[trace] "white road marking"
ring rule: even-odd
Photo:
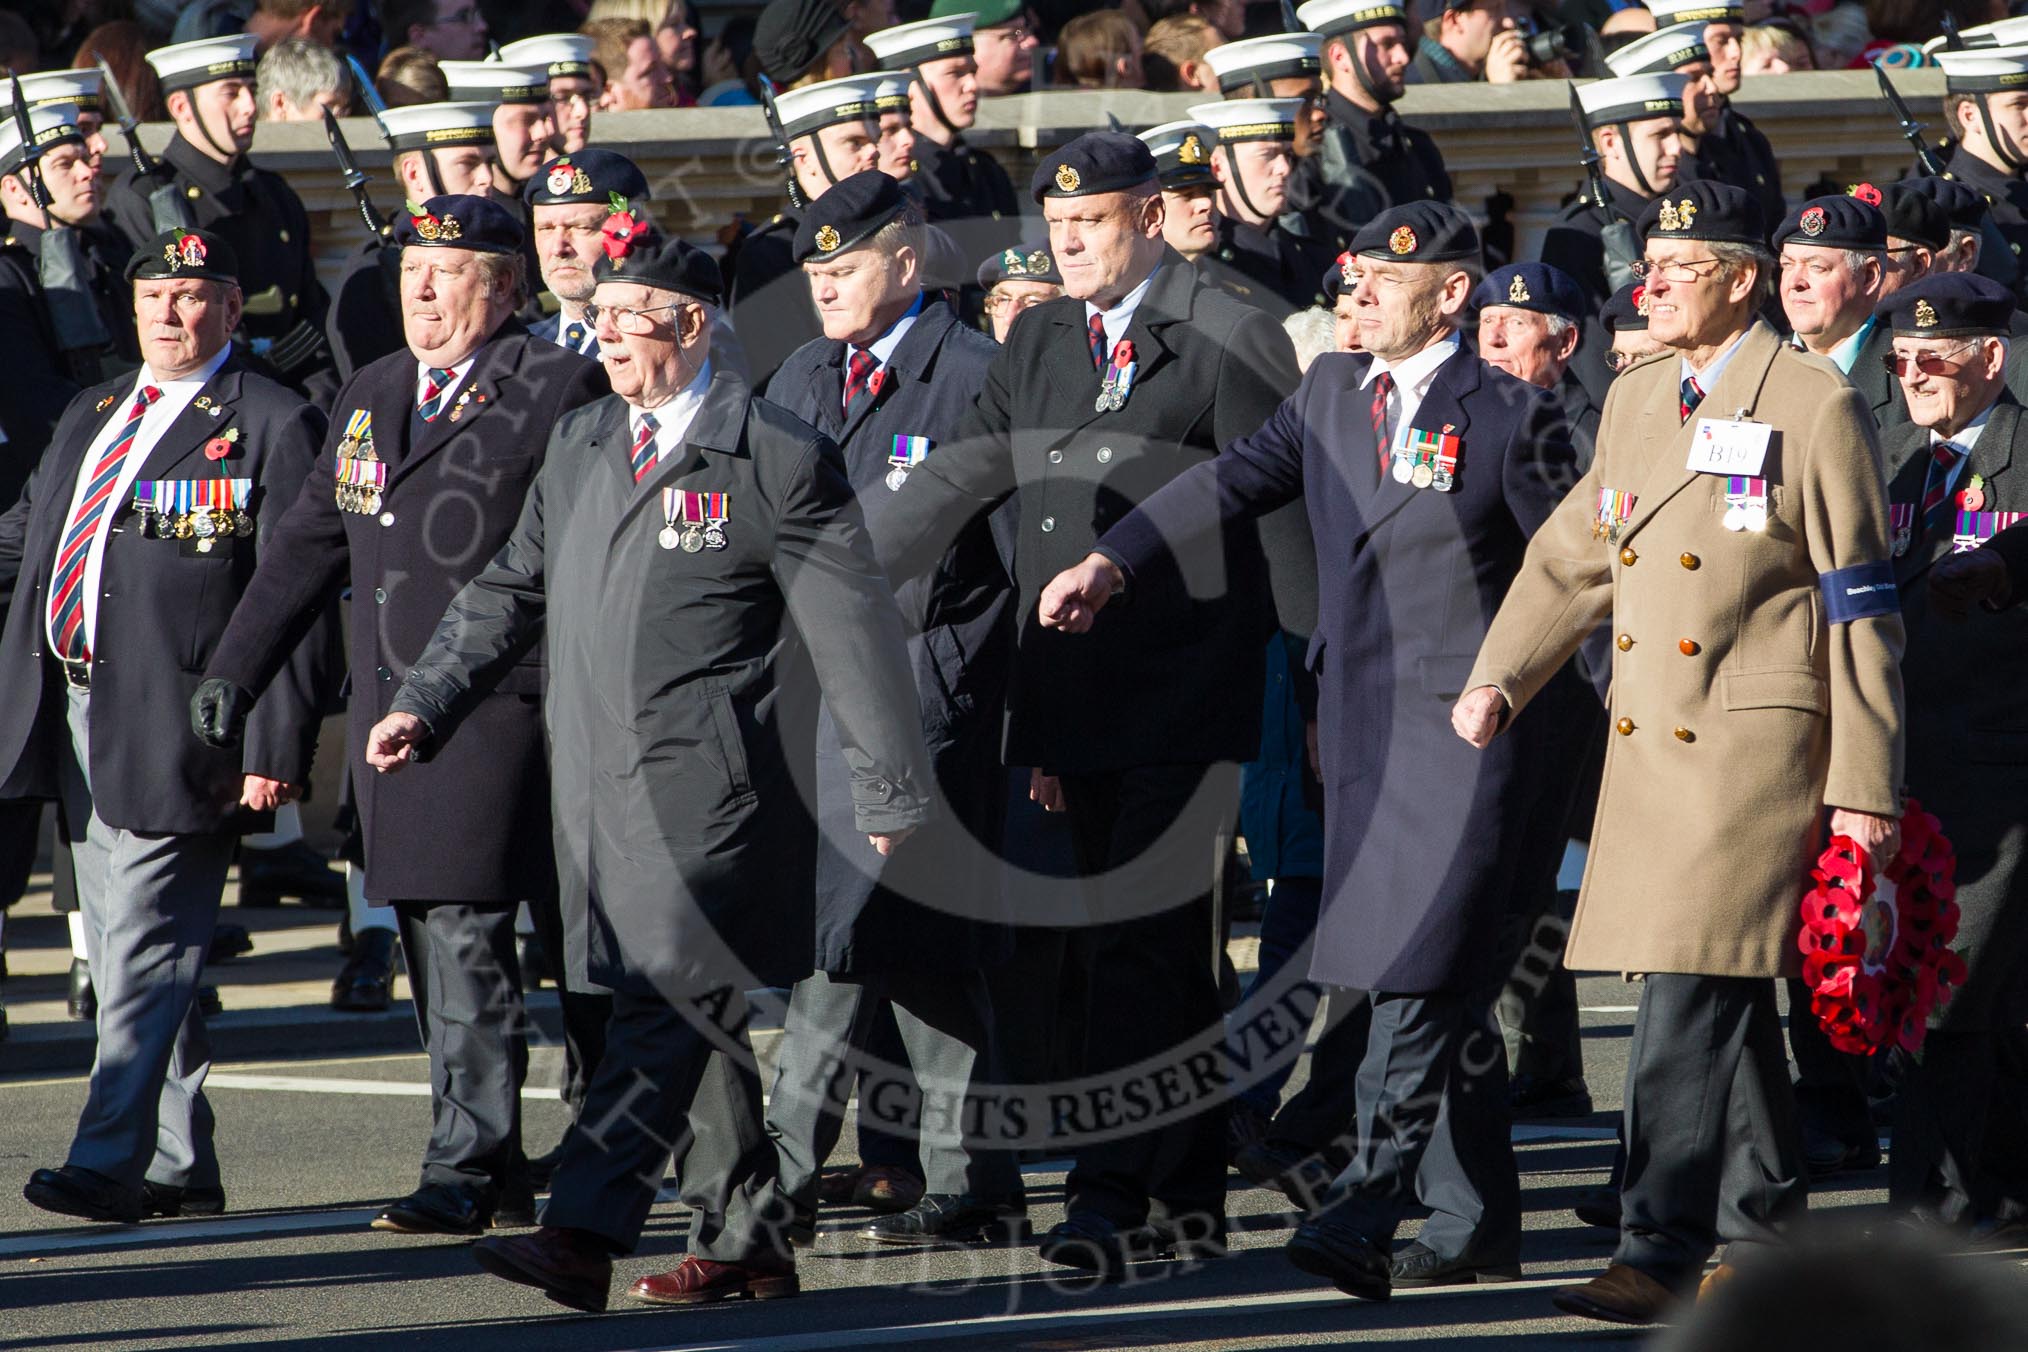
[[[1639,1005],[1606,1005],[1604,1006],[1582,1006],[1580,1011],[1584,1013],[1607,1014],[1613,1014],[1634,1013],[1638,1012]]]
[[[0,1258],[50,1254],[69,1250],[138,1247],[175,1247],[184,1242],[213,1242],[222,1238],[256,1238],[282,1234],[366,1228],[379,1209],[254,1215],[185,1221],[151,1222],[133,1226],[99,1225],[67,1232],[18,1236],[0,1240]]]

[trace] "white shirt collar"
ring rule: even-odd
[[[1686,355],[1680,359],[1681,372],[1684,377],[1694,378],[1702,391],[1707,395],[1715,388],[1725,367],[1736,354],[1745,338],[1761,322],[1757,319],[1739,335],[1702,371],[1693,367]]]
[[[194,397],[197,391],[210,381],[232,354],[231,344],[227,343],[202,367],[190,374],[175,380],[163,380],[156,377],[145,363],[137,374],[130,400],[145,385],[154,385],[167,397],[176,393],[185,402]]]
[[[1934,429],[1929,429],[1929,444],[1933,446],[1940,442],[1947,440],[1968,456],[1974,449],[1990,418],[1993,406],[1989,407],[1953,436],[1945,438]]]
[[[1087,329],[1092,316],[1097,315],[1103,319],[1109,350],[1123,340],[1135,312],[1161,268],[1160,263],[1143,281],[1131,290],[1111,308],[1101,311],[1089,301],[1084,302]]]
[[[1375,356],[1360,384],[1363,389],[1381,372],[1386,370],[1393,378],[1397,389],[1412,391],[1418,399],[1426,392],[1437,370],[1459,351],[1462,338],[1455,330],[1444,337],[1398,363],[1390,363]]]
[[[657,424],[655,439],[658,461],[685,444],[689,429],[705,398],[712,376],[711,362],[708,358],[689,384],[662,404],[650,409],[629,405],[629,421],[630,439],[638,437],[643,413],[652,413]]]
[[[463,361],[448,369],[452,372],[450,384],[445,389],[455,389],[462,384],[475,362],[477,353],[475,352]],[[417,359],[416,396],[415,402],[419,406],[429,385],[429,372],[434,368],[428,363]]]
[[[921,314],[925,297],[919,292],[915,301],[885,332],[865,349],[875,358],[881,368],[885,368],[903,339]]]

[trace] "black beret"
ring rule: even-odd
[[[1829,195],[1808,200],[1789,213],[1771,239],[1777,252],[1788,242],[1845,250],[1876,251],[1886,248],[1887,220],[1879,208],[1856,196]]]
[[[920,264],[920,283],[927,290],[957,291],[970,283],[969,268],[963,250],[946,231],[933,225],[925,225],[923,232],[923,257]]]
[[[1896,291],[1878,308],[1877,315],[1890,321],[1894,334],[1921,337],[1954,337],[2010,334],[2014,308],[2013,294],[2002,284],[1975,273],[1942,273],[1930,275]]]
[[[976,280],[981,288],[988,289],[1004,280],[1033,281],[1061,285],[1062,281],[1053,257],[1044,243],[1007,249],[988,257],[977,269]]]
[[[651,193],[643,172],[628,158],[608,150],[590,147],[546,161],[523,188],[523,197],[530,205],[609,204],[614,195],[629,202],[649,200]]]
[[[815,62],[847,29],[848,23],[841,7],[830,0],[770,0],[758,17],[751,46],[763,73],[778,85],[787,86],[803,76]]]
[[[1339,254],[1320,279],[1319,290],[1330,306],[1335,307],[1338,300],[1343,293],[1345,273],[1352,264],[1355,256],[1348,250]]]
[[[1964,182],[1936,176],[1925,176],[1901,181],[1895,187],[1925,194],[1943,208],[1952,229],[1976,233],[1982,230],[1988,207],[1984,195]]]
[[[1031,180],[1031,195],[1038,204],[1046,198],[1067,198],[1117,192],[1155,182],[1159,175],[1153,151],[1140,139],[1124,132],[1094,131],[1083,134],[1040,161]]]
[[[1649,309],[1645,283],[1635,282],[1621,288],[1608,299],[1600,311],[1600,322],[1610,335],[1622,332],[1645,331],[1649,323]]]
[[[1464,211],[1444,201],[1422,200],[1388,209],[1359,229],[1348,246],[1352,254],[1412,263],[1433,263],[1477,259],[1482,255],[1479,234]]]
[[[1905,181],[1888,185],[1881,207],[1885,215],[1887,235],[1935,250],[1948,247],[1952,225],[1951,213],[1936,197],[1920,187]],[[1976,224],[1967,228],[1978,229]]]
[[[448,247],[484,253],[520,254],[527,234],[520,216],[488,198],[454,194],[430,198],[418,213],[408,210],[398,213],[393,224],[393,239],[397,247],[423,246]]]
[[[1710,180],[1694,180],[1676,185],[1647,205],[1637,223],[1637,231],[1644,243],[1654,238],[1745,244],[1764,249],[1767,233],[1758,200],[1743,189]]]
[[[175,228],[157,234],[133,254],[126,265],[125,274],[128,281],[145,280],[201,279],[238,284],[238,260],[230,244],[220,236],[204,230]]]
[[[1582,291],[1570,276],[1552,265],[1537,261],[1507,265],[1488,274],[1473,291],[1469,304],[1473,310],[1497,306],[1526,309],[1564,318],[1574,324],[1581,323],[1588,310]]]
[[[851,175],[832,186],[804,211],[794,237],[792,256],[797,265],[813,259],[825,261],[855,247],[910,210],[912,202],[896,180],[876,168]]]
[[[593,275],[596,282],[616,281],[633,283],[680,294],[715,305],[721,303],[723,283],[719,266],[709,253],[678,238],[665,239],[651,233],[614,258],[610,248],[594,261]]]

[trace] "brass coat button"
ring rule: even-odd
[[[1623,716],[1617,720],[1616,727],[1617,732],[1622,735],[1630,735],[1634,729],[1634,724],[1631,718]]]
[[[1688,638],[1679,640],[1679,649],[1684,656],[1695,656],[1700,650],[1700,645],[1693,640]]]
[[[1678,740],[1687,743],[1695,741],[1695,734],[1688,729],[1683,727],[1678,727],[1674,729],[1674,735]]]
[[[1630,635],[1622,633],[1617,639],[1617,646],[1620,651],[1629,651],[1634,644],[1634,641]]]
[[[1622,549],[1620,556],[1621,563],[1626,566],[1632,566],[1636,561],[1638,556],[1633,548],[1629,546]]]
[[[1695,570],[1701,566],[1701,560],[1694,554],[1686,552],[1680,556],[1680,562],[1682,567],[1688,570]]]

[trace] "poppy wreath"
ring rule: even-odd
[[[647,220],[635,214],[626,198],[616,193],[609,195],[609,215],[601,228],[603,248],[609,259],[616,262],[623,260],[628,256],[635,244],[649,234],[650,226]]]
[[[1936,818],[1911,798],[1902,822],[1900,852],[1877,874],[1868,853],[1848,836],[1835,836],[1811,872],[1813,884],[1803,898],[1799,945],[1804,955],[1803,979],[1812,991],[1811,1008],[1833,1047],[1859,1056],[1897,1046],[1913,1054],[1921,1048],[1931,1012],[1948,1001],[1966,979],[1965,961],[1951,948],[1960,914],[1955,899],[1955,855]]]

